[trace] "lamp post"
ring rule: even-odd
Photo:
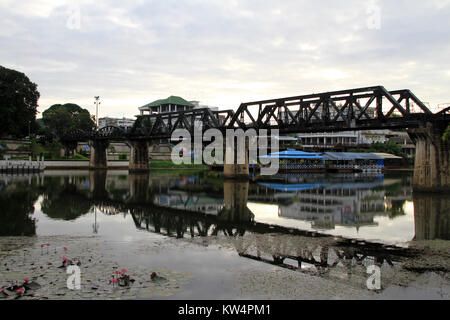
[[[94,96],[95,100],[94,104],[96,105],[96,128],[98,129],[99,122],[98,119],[98,107],[101,103],[100,100],[100,96]]]

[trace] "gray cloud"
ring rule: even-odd
[[[41,93],[40,110],[44,110],[54,103],[75,102],[93,110],[93,95],[99,95],[104,99],[100,115],[129,116],[137,115],[137,107],[153,100],[174,94],[225,108],[236,108],[240,102],[380,84],[390,89],[409,88],[424,101],[433,104],[450,102],[450,63],[448,57],[450,50],[450,1],[255,1],[132,1],[82,1],[78,2],[41,0],[30,3],[5,0],[0,0],[0,60],[2,65],[22,71],[38,84]],[[381,9],[380,29],[369,29],[367,23],[372,14],[366,10],[372,3]],[[78,7],[80,11],[80,29],[67,28],[68,20]]]

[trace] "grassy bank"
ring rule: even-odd
[[[153,169],[188,169],[205,170],[209,169],[209,166],[202,164],[182,164],[178,165],[174,164],[171,160],[151,160],[150,163],[150,168]]]

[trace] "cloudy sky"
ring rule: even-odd
[[[188,100],[198,100],[221,109],[236,108],[242,102],[382,84],[389,90],[408,88],[433,108],[442,103],[450,102],[450,0],[383,0],[373,1],[299,0],[287,1],[251,0],[247,1],[199,0],[120,1],[112,0],[79,1],[61,0],[0,0],[0,65],[23,72],[34,82],[38,84],[41,95],[39,112],[56,103],[76,103],[95,113],[93,96],[100,95],[102,99],[100,116],[132,117],[138,113],[138,107],[157,99],[178,95]]]

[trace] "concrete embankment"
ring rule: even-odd
[[[84,170],[89,169],[89,161],[45,161],[45,170],[56,170],[69,169],[73,170],[80,169]],[[128,161],[109,161],[108,164],[108,169],[119,170],[128,169],[129,163]]]
[[[89,161],[45,161],[45,170],[89,170]],[[107,170],[129,170],[129,161],[109,161]],[[199,170],[199,168],[194,166],[192,167],[182,167],[178,168],[177,166],[172,166],[166,165],[168,166],[162,166],[150,167],[151,170]]]

